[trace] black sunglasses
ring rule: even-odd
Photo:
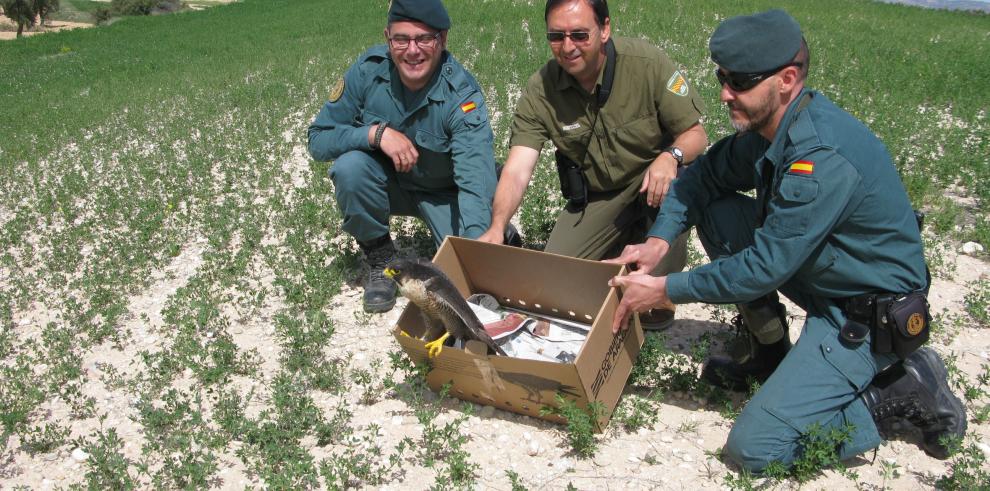
[[[763,73],[724,73],[718,68],[715,69],[715,75],[720,85],[728,85],[733,91],[742,92],[750,90],[764,80],[784,69],[791,66],[801,67],[802,63],[796,62],[792,62]]]
[[[567,36],[574,42],[587,42],[590,38],[590,32],[584,31],[574,31],[569,33],[557,31],[551,31],[546,33],[547,40],[552,43],[558,43],[563,41]]]

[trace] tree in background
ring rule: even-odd
[[[13,21],[17,26],[17,32],[16,37],[20,38],[25,27],[29,28],[35,26],[36,14],[34,7],[33,0],[0,0],[0,5],[2,5],[4,11],[4,15]]]
[[[59,8],[59,0],[0,0],[0,4],[3,8],[5,16],[12,20],[18,26],[16,38],[21,38],[25,27],[29,28],[34,26],[40,17],[41,24],[44,24],[49,14]]]
[[[59,10],[60,6],[60,0],[33,0],[33,4],[34,10],[40,20],[39,22],[41,25],[45,25],[48,19],[48,15],[52,12]]]

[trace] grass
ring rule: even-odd
[[[304,151],[305,128],[347,66],[370,45],[380,42],[386,1],[252,0],[174,15],[123,19],[99,28],[51,33],[0,44],[0,376],[0,439],[6,454],[52,454],[81,448],[90,455],[76,484],[99,488],[214,486],[228,462],[239,461],[252,486],[272,488],[374,486],[402,482],[409,474],[428,472],[433,486],[492,486],[471,448],[470,411],[426,398],[427,389],[401,354],[393,354],[391,372],[383,366],[384,349],[363,365],[335,346],[347,329],[363,329],[380,319],[358,313],[347,325],[335,320],[333,299],[358,276],[352,242],[342,231],[326,173],[329,164],[310,162]],[[814,57],[810,83],[871,126],[890,147],[915,205],[928,210],[929,254],[936,276],[947,269],[936,255],[957,241],[990,238],[990,145],[985,88],[990,75],[986,16],[932,11],[850,0],[826,3],[799,1],[787,5],[805,28]],[[540,7],[512,0],[477,3],[447,0],[453,20],[449,49],[476,75],[490,105],[498,159],[505,159],[513,106],[527,78],[547,60]],[[613,4],[616,33],[647,38],[666,49],[682,66],[707,105],[705,124],[713,140],[730,132],[725,111],[719,103],[705,47],[708,34],[726,16],[771,7],[771,2],[665,2],[645,0]],[[695,368],[703,353],[675,354],[653,345],[635,375],[647,396],[630,399],[624,423],[628,431],[654,426],[658,398],[672,391],[693,392],[718,408],[723,397],[698,385]],[[520,214],[527,245],[543,244],[561,201],[547,151]],[[410,440],[376,441],[380,426],[357,420],[366,406],[398,403],[421,422]],[[965,304],[968,314],[985,326],[987,297],[976,283]],[[497,486],[542,486],[532,478],[499,470]],[[98,2],[63,0],[62,16],[85,16]],[[985,382],[961,375],[975,396],[973,409],[986,407]],[[101,423],[129,417],[140,429],[138,439]],[[399,240],[422,244],[423,228],[412,224]],[[594,448],[598,442],[578,427],[576,448]]]

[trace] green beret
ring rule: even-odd
[[[782,10],[776,9],[747,16],[736,16],[723,21],[715,30],[710,40],[709,46],[712,60],[727,71],[737,73],[764,73],[784,65],[792,61],[800,49],[802,38],[801,28],[794,18]]]
[[[440,0],[392,0],[388,14],[388,22],[411,21],[420,22],[434,29],[442,31],[450,29],[450,19],[445,8]]]

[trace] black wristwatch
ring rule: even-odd
[[[678,147],[672,146],[663,151],[670,153],[674,158],[678,165],[684,165],[684,155],[682,150]]]

